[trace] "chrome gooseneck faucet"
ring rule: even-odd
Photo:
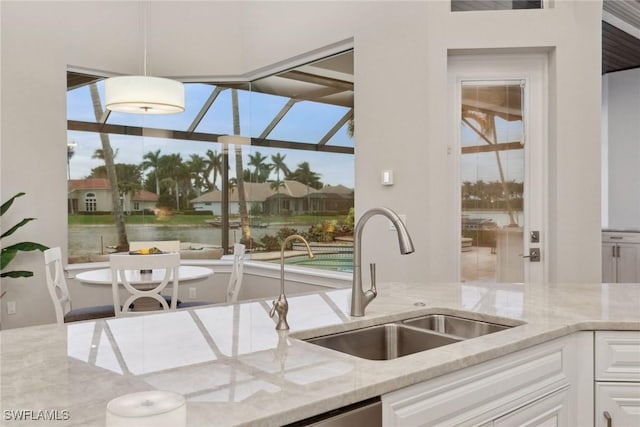
[[[382,215],[388,218],[393,224],[397,232],[401,254],[409,254],[414,252],[414,247],[410,236],[404,224],[398,215],[393,211],[385,207],[378,207],[366,211],[358,221],[355,227],[354,234],[354,246],[353,250],[354,268],[352,288],[351,316],[358,317],[364,316],[365,307],[377,296],[375,273],[375,264],[370,264],[371,276],[371,289],[363,292],[361,266],[361,249],[362,233],[365,225],[369,218],[376,215]]]
[[[296,239],[301,241],[305,244],[309,258],[313,258],[314,256],[307,241],[301,235],[289,235],[283,242],[281,246],[281,255],[280,259],[281,269],[281,287],[279,296],[274,302],[269,314],[272,318],[276,312],[278,315],[278,321],[276,326],[276,330],[290,330],[286,318],[288,311],[288,304],[285,293],[284,280],[284,251],[288,242]]]

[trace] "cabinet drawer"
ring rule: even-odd
[[[579,368],[592,369],[593,359],[588,357],[592,352],[592,333],[580,333],[568,338],[559,339],[508,355],[494,360],[383,395],[383,426],[468,426],[491,425],[493,421],[552,393],[568,389],[577,377]],[[576,398],[573,404],[574,416],[564,425],[580,425]],[[585,401],[592,401],[592,394],[587,393]],[[593,410],[585,407],[592,421]],[[589,380],[592,391],[592,376]],[[522,413],[528,417],[530,412]]]
[[[569,400],[569,392],[567,388],[554,393],[535,402],[498,419],[493,423],[493,427],[509,427],[513,426],[534,427],[538,426],[551,427],[560,427],[569,425],[569,416],[568,412]]]
[[[596,381],[640,381],[640,332],[636,331],[597,331],[595,335],[595,377]]]
[[[611,425],[617,427],[635,427],[640,426],[640,383],[626,382],[613,382],[609,383],[605,382],[597,382],[595,388],[596,405],[595,410],[595,427],[606,427],[608,424],[604,413],[606,411],[611,420]]]
[[[618,232],[604,232],[602,235],[602,241],[609,243],[640,243],[640,233]]]

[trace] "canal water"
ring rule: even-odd
[[[222,232],[220,228],[209,226],[199,226],[195,225],[183,226],[148,225],[126,225],[128,241],[177,240],[184,242],[191,242],[195,248],[201,245],[210,245],[221,246]],[[105,254],[110,252],[108,248],[117,245],[117,233],[114,225],[69,225],[69,256],[83,256],[89,254]],[[283,227],[282,223],[264,228],[251,228],[251,236],[258,242],[265,234],[274,235]],[[229,234],[229,245],[240,241],[242,234],[241,229],[230,229]],[[288,225],[301,232],[308,230],[308,225]]]

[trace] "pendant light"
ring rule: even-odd
[[[184,87],[182,83],[171,79],[148,76],[147,71],[147,12],[145,9],[144,18],[144,75],[138,76],[121,76],[105,79],[105,98],[106,108],[112,111],[118,112],[140,114],[173,114],[183,112],[185,108],[184,101]]]

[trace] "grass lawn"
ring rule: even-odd
[[[125,216],[125,224],[133,224],[184,225],[205,225],[205,220],[213,219],[213,216],[203,215],[173,214],[175,215],[156,216],[152,215],[133,215]],[[267,216],[263,217],[259,216],[250,218],[250,222],[254,224],[285,223],[296,224],[313,225],[325,220],[337,219],[339,223],[344,222],[346,216],[342,215],[335,217],[311,215],[298,215],[294,216]],[[113,215],[68,215],[68,225],[110,225],[114,223],[114,219]],[[232,217],[231,220],[238,220],[238,217]]]

